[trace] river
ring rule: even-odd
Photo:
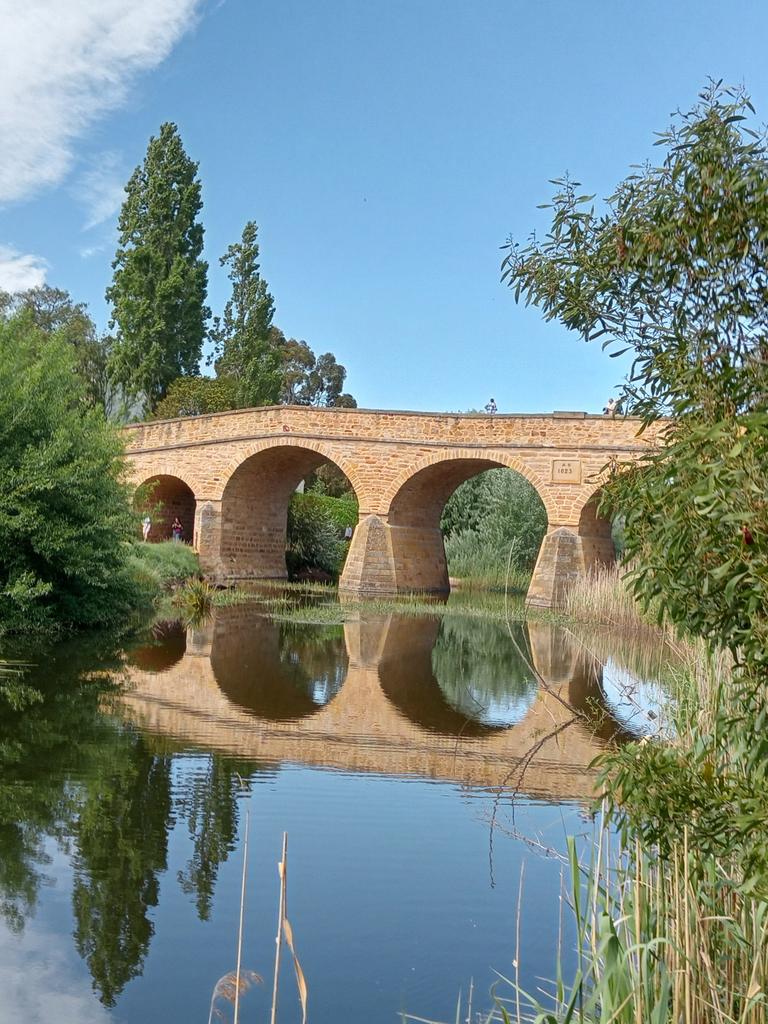
[[[241,1022],[269,1019],[279,893],[278,863],[283,833],[288,833],[287,910],[308,987],[309,1020],[317,1024],[345,1021],[394,1022],[399,1012],[452,1021],[461,990],[465,1017],[470,984],[476,1012],[491,1007],[490,989],[501,973],[533,988],[552,975],[558,941],[568,956],[575,943],[560,899],[566,834],[592,835],[593,759],[613,743],[654,729],[663,692],[652,677],[639,679],[620,642],[602,638],[598,649],[551,622],[507,623],[460,610],[444,616],[348,610],[344,623],[301,621],[301,607],[275,621],[256,603],[216,609],[210,620],[194,627],[163,621],[127,648],[92,640],[60,645],[36,659],[26,678],[43,696],[22,709],[0,700],[0,1015],[1,1024],[206,1021],[216,980],[235,969],[245,831],[249,839],[242,967],[263,977],[241,996]],[[285,949],[281,975],[278,1021],[302,1020],[292,962]],[[231,1005],[219,999],[224,1019],[231,1019]]]

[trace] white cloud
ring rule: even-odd
[[[11,247],[0,245],[0,291],[13,293],[42,285],[44,283],[47,267],[45,260],[38,256],[19,253]]]
[[[33,1024],[55,1021],[59,1024],[105,1024],[111,1017],[98,1002],[81,970],[73,964],[73,954],[65,951],[69,936],[65,934],[51,934],[33,920],[28,920],[22,936],[12,935],[0,927],[0,991],[2,995],[0,1018],[3,1022],[22,1021]]]
[[[100,253],[106,250],[106,244],[98,244],[100,245],[86,246],[79,249],[79,254],[82,260],[87,260]]]
[[[120,104],[135,74],[152,69],[166,57],[184,32],[192,26],[202,0],[74,0],[63,3],[59,0],[0,0],[0,202],[22,199],[44,187],[60,182],[73,164],[73,145],[100,114]]]
[[[76,189],[76,195],[86,208],[87,214],[84,230],[90,229],[113,217],[119,209],[125,197],[124,185],[128,175],[121,167],[120,154],[113,152],[105,152],[96,156],[88,169],[79,178]]]

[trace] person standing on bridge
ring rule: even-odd
[[[497,411],[497,406],[494,398],[492,396],[489,401],[485,406],[485,411],[493,416]]]

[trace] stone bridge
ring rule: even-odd
[[[296,688],[281,642],[279,625],[242,606],[217,609],[211,626],[187,632],[176,649],[152,647],[136,650],[126,668],[128,682],[119,699],[128,716],[145,730],[203,748],[270,763],[293,762],[331,768],[442,779],[473,787],[509,789],[543,799],[587,799],[592,796],[595,772],[590,763],[613,740],[623,735],[621,726],[606,712],[602,696],[602,666],[586,648],[570,640],[563,629],[549,623],[528,622],[523,643],[540,681],[533,686],[530,702],[521,708],[519,720],[510,725],[489,724],[468,716],[447,701],[433,671],[432,652],[440,625],[437,618],[362,615],[345,623],[336,685],[325,703],[315,703],[307,693]]]
[[[531,605],[558,606],[571,578],[614,558],[609,522],[597,516],[597,496],[609,465],[642,458],[657,434],[651,430],[639,436],[640,421],[574,413],[530,415],[471,415],[331,409],[281,406],[143,423],[124,428],[133,485],[151,485],[152,501],[161,504],[164,518],[153,532],[156,537],[168,536],[171,519],[178,516],[199,554],[203,571],[213,579],[286,578],[285,541],[287,506],[293,491],[312,470],[331,462],[346,474],[359,501],[359,519],[340,581],[341,591],[386,595],[413,592],[446,593],[450,589],[439,519],[446,501],[460,483],[492,467],[507,467],[519,473],[535,487],[546,509],[548,525],[528,594]]]

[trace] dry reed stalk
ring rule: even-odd
[[[239,1005],[243,936],[245,899],[248,855],[249,823],[250,809],[246,808],[242,877],[238,933],[234,1011],[234,1024],[238,1024],[239,1016]]]
[[[308,988],[301,964],[296,953],[292,927],[287,917],[287,854],[288,834],[284,831],[281,860],[278,865],[278,871],[280,879],[280,892],[275,962],[273,984],[273,992],[271,1016],[271,1024],[275,1024],[277,1009],[282,940],[284,937],[292,956],[299,997],[302,1009],[302,1024],[306,1024],[308,997]]]
[[[273,981],[273,990],[270,1023],[275,1024],[276,1020],[278,995],[278,988],[280,968],[283,926],[285,911],[286,880],[284,867],[287,856],[287,832],[283,832],[283,836],[281,860],[278,866],[280,881],[278,924],[276,939],[276,950]]]

